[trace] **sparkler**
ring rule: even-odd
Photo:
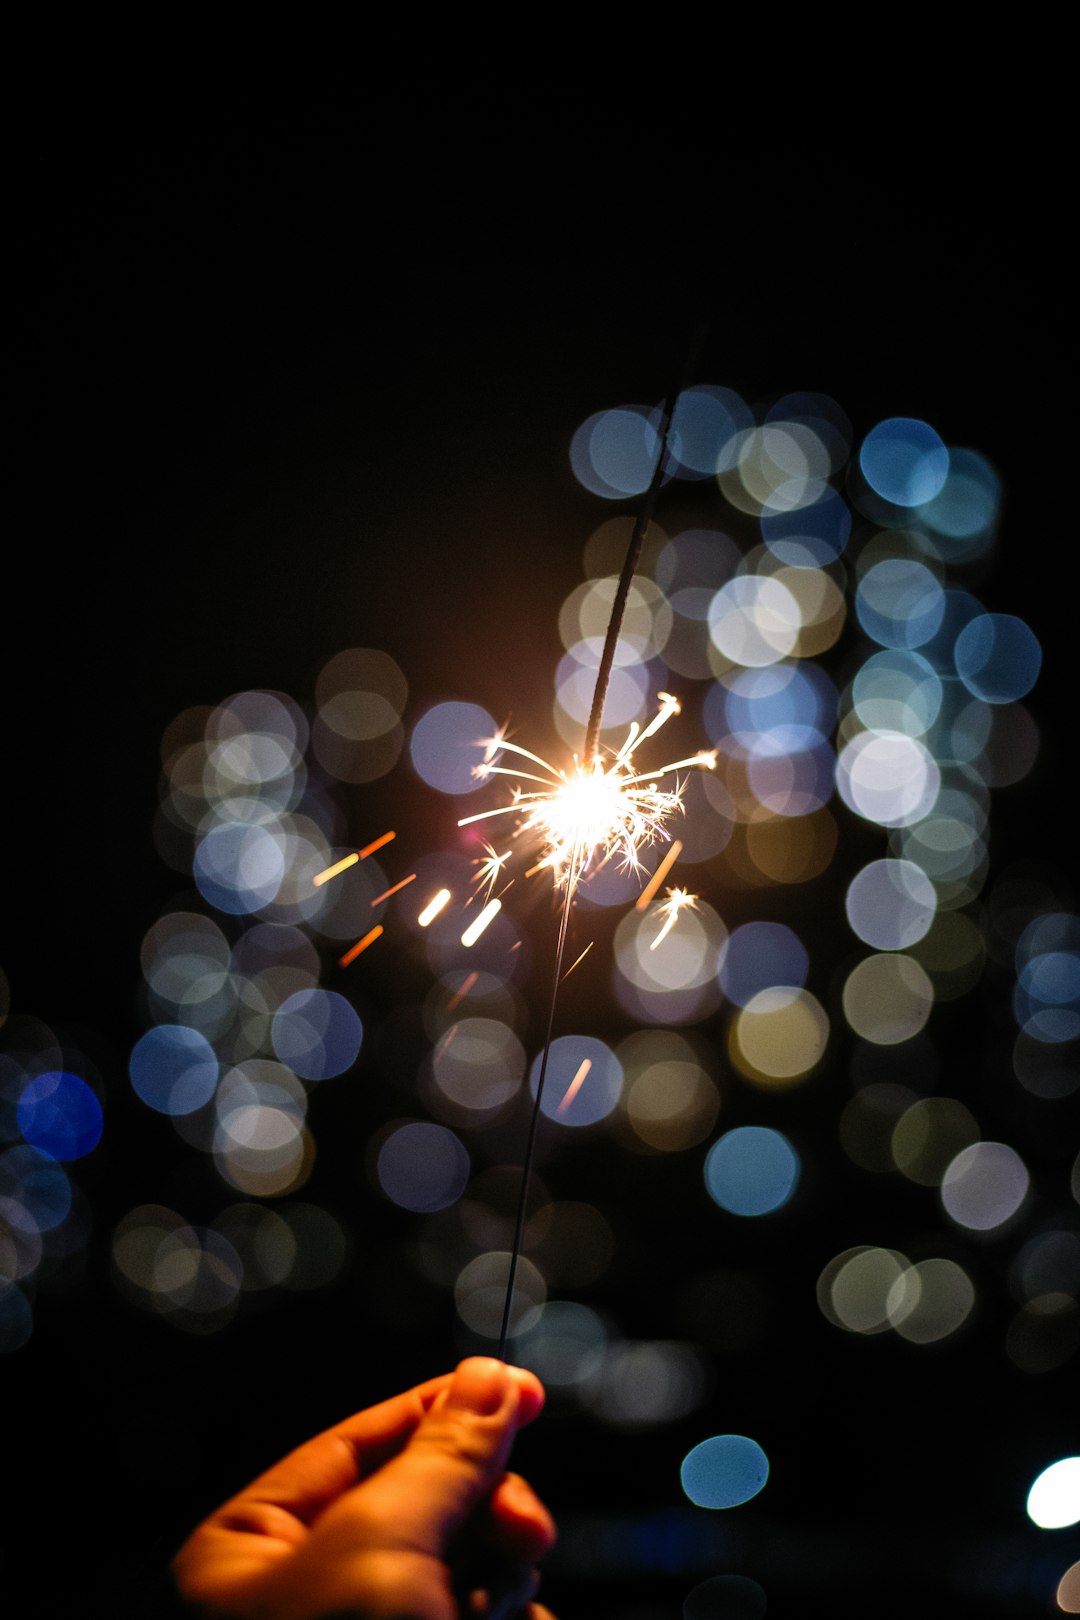
[[[667,787],[658,784],[685,767],[715,768],[716,752],[702,752],[651,771],[637,771],[633,753],[681,708],[676,697],[661,692],[658,712],[643,730],[635,721],[620,749],[605,760],[599,745],[602,715],[630,586],[637,567],[667,457],[673,411],[682,383],[665,400],[657,459],[650,484],[634,525],[609,618],[582,754],[563,772],[527,748],[507,740],[504,732],[485,742],[484,762],[476,769],[481,779],[502,774],[516,779],[510,804],[462,819],[460,826],[506,814],[518,816],[517,835],[537,834],[543,855],[531,871],[550,869],[562,897],[555,962],[544,1043],[522,1169],[521,1183],[497,1353],[505,1360],[517,1266],[523,1242],[528,1188],[553,1034],[558,993],[574,893],[583,876],[619,857],[624,870],[640,871],[640,849],[669,836],[664,825],[682,803],[679,778]],[[672,926],[680,908],[694,902],[684,891],[669,891],[666,928]],[[582,1064],[558,1108],[565,1113],[586,1078],[589,1066]],[[493,886],[506,857],[495,857],[491,847],[481,878]],[[513,754],[544,774],[494,763],[503,754]],[[684,377],[689,371],[701,337],[696,335],[684,366]]]

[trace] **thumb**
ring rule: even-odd
[[[502,1477],[518,1423],[519,1386],[507,1366],[495,1358],[473,1357],[460,1363],[444,1395],[440,1396],[415,1430],[405,1448],[351,1494],[362,1515],[368,1544],[406,1549],[441,1557],[455,1534]]]

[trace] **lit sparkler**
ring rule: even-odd
[[[661,692],[658,712],[643,730],[634,722],[622,747],[605,761],[597,752],[589,763],[576,759],[568,770],[561,770],[532,751],[501,736],[484,742],[488,757],[476,770],[481,778],[499,775],[515,779],[510,803],[461,819],[461,827],[504,814],[519,817],[515,837],[535,834],[541,846],[540,860],[530,870],[551,869],[556,885],[571,895],[574,885],[589,872],[617,857],[625,869],[639,871],[641,848],[668,837],[664,824],[682,805],[682,786],[677,777],[669,788],[660,785],[663,780],[689,768],[715,769],[716,751],[703,751],[647,771],[636,770],[634,751],[681,708],[676,697]],[[497,856],[489,845],[487,858],[481,863],[481,878],[490,891],[509,856]],[[515,755],[539,768],[545,775],[492,762],[499,751]]]

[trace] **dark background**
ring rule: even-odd
[[[85,1267],[63,1290],[38,1294],[33,1338],[2,1367],[11,1535],[3,1572],[16,1613],[148,1613],[144,1588],[189,1527],[224,1495],[314,1428],[450,1363],[459,1352],[450,1301],[413,1302],[390,1262],[408,1224],[357,1184],[361,1137],[379,1124],[384,1100],[324,1102],[326,1131],[348,1131],[310,1188],[355,1229],[353,1262],[340,1286],[245,1314],[209,1339],[179,1333],[121,1301],[108,1279],[110,1229],[133,1204],[189,1198],[192,1219],[208,1219],[225,1190],[183,1179],[192,1153],[130,1095],[125,1060],[137,1035],[138,942],[179,886],[151,842],[162,730],[180,709],[262,685],[309,701],[316,671],[340,647],[376,645],[395,655],[411,680],[411,717],[435,697],[463,697],[545,733],[559,604],[581,577],[581,546],[613,508],[579,489],[566,461],[570,434],[592,410],[665,394],[696,323],[708,323],[698,374],[757,400],[802,387],[833,395],[861,435],[884,416],[912,414],[986,455],[1003,476],[1007,503],[996,557],[974,585],[990,608],[1022,614],[1043,641],[1044,671],[1028,704],[1044,735],[1036,773],[994,803],[993,870],[1032,856],[1075,870],[1070,770],[1075,457],[1066,346],[1072,323],[1054,148],[983,162],[897,153],[866,170],[831,157],[809,164],[801,136],[749,161],[709,119],[631,135],[583,98],[380,96],[356,113],[345,96],[296,96],[285,114],[123,95],[55,95],[29,120],[10,197],[19,278],[5,627],[6,755],[3,958],[15,1011],[39,1016],[95,1062],[107,1103],[104,1139],[73,1171],[95,1216]],[[605,1299],[631,1336],[679,1337],[670,1312],[677,1287],[709,1264],[746,1266],[771,1300],[768,1333],[749,1352],[718,1360],[706,1409],[660,1432],[621,1434],[556,1405],[518,1453],[565,1527],[547,1598],[560,1616],[679,1617],[683,1596],[704,1576],[734,1569],[762,1583],[774,1614],[904,1614],[920,1598],[953,1615],[1045,1615],[1073,1532],[1035,1532],[1022,1500],[1037,1470],[1075,1446],[1075,1364],[1034,1379],[1004,1358],[1009,1238],[974,1253],[980,1312],[956,1340],[924,1349],[839,1334],[819,1317],[812,1282],[827,1258],[852,1242],[896,1243],[918,1221],[894,1188],[847,1165],[834,1140],[843,1073],[791,1098],[791,1115],[818,1143],[812,1194],[797,1220],[763,1235],[734,1220],[700,1231],[698,1151],[658,1165],[656,1185],[619,1183],[621,1159],[577,1148],[547,1174],[562,1196],[609,1199],[622,1258]],[[1012,1039],[984,986],[940,1019],[951,1094],[972,1098],[985,1135],[1008,1140],[1057,1188],[1076,1145],[1076,1111],[993,1091],[990,1049]],[[756,1435],[774,1459],[768,1491],[730,1516],[686,1509],[677,1464],[694,1440],[725,1429]],[[405,768],[351,803],[364,829],[391,810],[427,848],[453,838],[452,812],[409,785]],[[406,965],[372,955],[362,1009],[368,1021],[392,1014]],[[601,1007],[596,1032],[627,1026]]]

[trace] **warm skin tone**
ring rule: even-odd
[[[175,1559],[174,1572],[181,1595],[203,1615],[233,1620],[466,1620],[555,1619],[545,1607],[529,1601],[536,1587],[534,1564],[553,1544],[555,1533],[551,1517],[525,1481],[505,1468],[515,1431],[538,1416],[545,1396],[536,1376],[488,1358],[469,1358],[457,1369],[346,1420],[301,1446],[211,1515],[190,1537]],[[466,1555],[479,1571],[499,1569],[497,1580],[479,1573],[468,1579],[464,1597],[455,1578]]]

